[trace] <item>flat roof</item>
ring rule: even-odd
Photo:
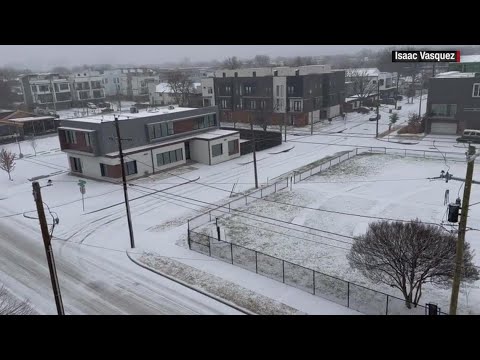
[[[27,117],[19,118],[7,119],[3,119],[4,121],[17,122],[21,123],[24,122],[34,121],[47,120],[51,120],[55,119],[54,117],[50,116],[44,116],[42,117]]]
[[[139,109],[139,113],[121,112],[122,113],[116,112],[96,115],[84,117],[74,118],[69,118],[68,121],[79,121],[84,122],[95,123],[110,122],[115,120],[115,116],[119,116],[119,121],[130,119],[149,117],[153,116],[178,112],[183,112],[192,110],[196,110],[198,108],[175,107],[174,109],[170,109],[167,107],[158,107],[150,109],[147,110]]]
[[[204,133],[199,134],[194,137],[196,139],[209,140],[217,138],[235,134],[239,133],[238,131],[232,130],[213,130],[215,131],[211,131]]]
[[[435,78],[468,78],[475,77],[475,73],[465,73],[457,71],[449,71],[451,72],[447,72],[441,73],[435,76]]]
[[[65,127],[61,126],[63,127],[58,127],[59,130],[68,130],[72,131],[89,132],[95,132],[95,130],[86,129],[70,127]]]

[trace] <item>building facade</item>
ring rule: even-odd
[[[24,98],[24,102],[28,109],[32,110],[36,108],[55,110],[71,108],[74,99],[72,93],[71,83],[68,77],[48,73],[49,74],[35,74],[25,75],[20,78],[21,87]]]
[[[73,97],[73,105],[81,107],[87,102],[97,103],[98,102],[103,102],[105,99],[105,91],[103,82],[103,78],[100,72],[94,71],[84,71],[75,73],[70,76],[71,86]]]
[[[327,65],[314,65],[310,66],[238,69],[214,71],[209,77],[202,79],[202,94],[204,106],[219,106],[220,122],[260,122],[271,125],[285,123],[289,125],[302,126],[324,119],[336,117],[342,113],[342,105],[344,101],[344,90],[345,74],[343,70],[333,70]]]
[[[119,124],[122,136],[130,140],[122,142],[127,180],[160,172],[166,169],[184,164],[190,160],[212,165],[240,156],[239,145],[239,135],[238,131],[219,130],[217,106],[194,109],[176,107],[172,109],[167,108],[120,115]],[[91,178],[113,181],[118,181],[121,176],[121,169],[113,114],[99,115],[76,120],[62,120],[58,132],[61,150],[68,154],[70,169],[73,174]]]
[[[103,83],[106,91],[106,96],[112,97],[121,95],[119,96],[132,100],[147,100],[149,93],[149,83],[159,83],[159,76],[155,74],[153,70],[145,68],[121,68],[123,69],[107,70],[102,72]]]
[[[447,72],[439,74],[435,78],[431,78],[429,82],[425,130],[427,133],[438,134],[461,134],[464,129],[480,129],[480,73]]]

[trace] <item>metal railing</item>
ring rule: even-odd
[[[188,229],[188,241],[189,249],[209,256],[267,277],[344,306],[368,315],[426,315],[427,307],[419,304],[408,307],[407,302],[403,299],[344,280],[261,252],[230,242],[220,241],[206,234],[199,233]]]

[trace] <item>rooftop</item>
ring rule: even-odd
[[[476,62],[480,62],[480,55],[465,55],[460,57],[460,62],[463,63]]]
[[[447,72],[441,73],[435,76],[435,78],[468,78],[475,77],[475,73],[467,73],[456,71],[449,71],[451,72]]]
[[[158,107],[154,108],[150,108],[145,110],[141,110],[137,113],[124,112],[120,113],[116,112],[96,115],[86,117],[67,119],[70,121],[76,121],[94,123],[110,122],[115,120],[115,116],[118,116],[120,121],[123,120],[139,118],[149,117],[157,115],[167,114],[171,113],[187,111],[191,110],[195,110],[197,108],[175,107],[169,110],[169,107]]]
[[[50,116],[44,116],[42,117],[28,117],[16,118],[5,120],[6,121],[20,123],[32,121],[50,120],[54,120],[54,117]]]
[[[346,75],[349,73],[354,72],[359,74],[360,75],[373,76],[377,76],[381,73],[380,72],[377,68],[352,68],[344,70],[346,71]]]
[[[194,136],[195,139],[209,140],[217,138],[235,134],[239,132],[238,131],[230,130],[213,130],[215,131],[211,131],[199,134]]]

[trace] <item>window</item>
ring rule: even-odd
[[[432,116],[433,116],[454,117],[456,113],[457,108],[457,104],[432,104],[431,112]]]
[[[150,139],[155,139],[172,135],[174,134],[173,122],[169,120],[169,122],[156,123],[148,125],[148,131]]]
[[[175,150],[164,152],[165,153],[160,153],[156,155],[157,161],[157,166],[162,166],[177,162],[183,160],[183,149],[180,148]]]
[[[81,159],[79,158],[72,157],[70,158],[71,162],[71,170],[74,172],[82,173]]]
[[[213,147],[212,148],[212,157],[215,157],[223,154],[223,150],[222,143],[211,146]]]
[[[266,102],[265,100],[261,100],[260,103],[260,109],[265,109],[266,107]]]
[[[276,96],[279,97],[280,95],[280,87],[278,84],[276,87]]]
[[[42,92],[48,92],[49,90],[49,86],[47,85],[40,85],[39,87],[39,91]]]
[[[276,110],[280,110],[280,99],[277,98],[276,101]]]
[[[69,84],[63,83],[64,84],[60,84],[59,87],[60,90],[69,90]]]
[[[134,161],[132,161],[126,162],[124,168],[126,176],[136,174],[137,172],[137,164],[135,159]]]
[[[102,178],[103,177],[107,176],[107,165],[106,165],[102,163],[100,163],[100,169]]]
[[[253,71],[252,76],[255,77],[256,77],[256,71]]]
[[[252,94],[252,86],[245,86],[245,95],[250,94]]]
[[[221,108],[226,109],[227,109],[227,99],[221,99]]]
[[[294,86],[287,86],[287,91],[288,95],[293,95],[295,91],[295,90]]]
[[[372,80],[372,84],[376,85],[375,84],[378,82],[376,80]]]
[[[31,88],[33,92],[37,92],[37,86],[35,85],[31,85]]]
[[[478,83],[473,85],[472,97],[480,97],[480,83]]]
[[[295,70],[295,75],[298,76],[299,74],[299,70],[297,70],[299,69]]]
[[[226,73],[224,71],[223,73],[223,77],[225,78],[226,77]]]
[[[91,146],[91,139],[90,135],[92,134],[89,133],[84,133],[86,146]]]
[[[216,115],[214,114],[209,114],[211,115],[206,115],[206,117],[205,117],[208,122],[208,127],[215,126],[216,124],[216,120],[215,122]]]
[[[228,147],[229,155],[235,154],[239,152],[239,148],[238,143],[239,145],[239,140],[237,139],[228,142]]]
[[[384,79],[380,79],[379,82],[379,86],[383,86],[384,84]]]
[[[283,97],[284,95],[284,85],[281,85],[280,88],[280,96]]]
[[[274,72],[274,76],[278,76],[278,70],[275,70]]]
[[[212,87],[208,87],[208,94],[213,94],[213,88]]]
[[[227,94],[231,94],[231,87],[229,86],[225,86],[225,93]]]
[[[301,101],[294,101],[293,103],[294,111],[301,111]]]
[[[238,72],[235,72],[234,75],[234,77],[238,77]]]
[[[77,143],[76,138],[76,133],[73,131],[66,130],[65,133],[66,143],[69,144],[75,144]]]
[[[249,105],[250,103],[250,109],[252,110],[256,109],[256,101],[254,100],[250,100]]]

